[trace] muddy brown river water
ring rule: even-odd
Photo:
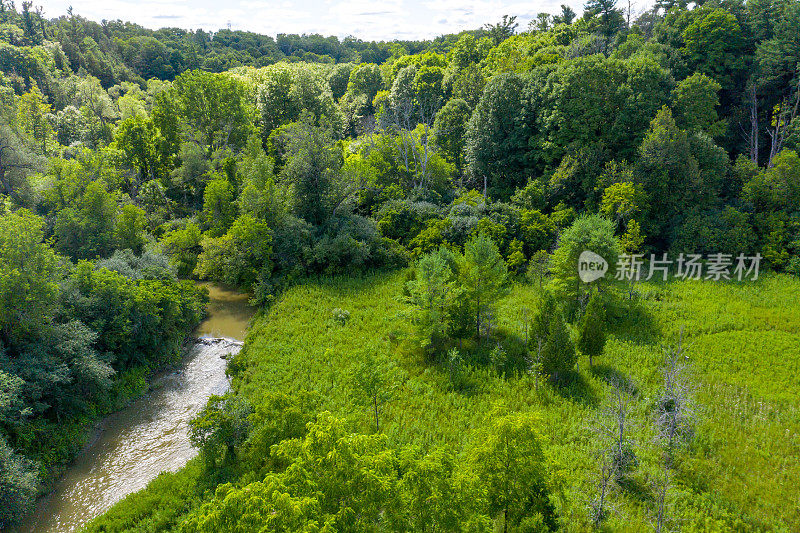
[[[88,521],[107,510],[115,503],[131,493],[142,489],[161,472],[178,470],[197,453],[188,440],[188,422],[204,405],[210,395],[223,393],[229,386],[225,373],[226,362],[222,357],[239,350],[254,309],[248,305],[246,295],[207,284],[211,298],[208,317],[197,329],[198,341],[190,348],[179,370],[163,374],[153,380],[151,391],[125,408],[102,421],[94,438],[55,485],[53,492],[39,500],[33,513],[15,532],[20,533],[65,533],[79,530]]]

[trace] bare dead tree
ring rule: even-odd
[[[626,28],[630,28],[631,27],[630,22],[631,24],[631,14],[632,10],[631,6],[631,2],[632,1],[628,0],[627,4],[626,17]]]
[[[426,188],[430,177],[429,164],[431,155],[435,152],[432,128],[439,102],[437,97],[416,97],[412,95],[403,95],[392,100],[388,115],[388,121],[383,124],[384,129],[396,129],[400,142],[399,150],[406,172],[411,176],[413,188]]]
[[[759,153],[759,128],[758,105],[755,82],[749,86],[749,95],[750,99],[749,108],[749,115],[750,123],[749,132],[742,127],[742,134],[747,142],[749,155],[752,162],[758,165]]]
[[[606,410],[607,425],[601,422],[600,428],[612,439],[612,456],[614,468],[615,480],[620,483],[638,463],[633,443],[628,436],[631,406],[634,395],[628,384],[612,378],[612,394],[610,403]]]
[[[667,499],[671,485],[672,476],[670,471],[665,462],[663,469],[662,478],[656,482],[655,491],[656,501],[656,519],[654,529],[656,533],[660,533],[664,530],[667,514]]]
[[[772,168],[773,161],[783,148],[783,144],[786,139],[786,134],[789,129],[789,126],[797,115],[797,111],[800,106],[800,80],[798,80],[797,85],[794,89],[794,98],[791,94],[785,97],[777,107],[773,115],[771,127],[767,129],[771,140],[769,154],[769,159],[767,162],[767,168]]]
[[[611,482],[615,481],[617,485],[623,482],[638,463],[633,441],[629,437],[632,403],[635,399],[635,392],[629,383],[618,379],[610,379],[611,391],[610,396],[606,404],[599,414],[592,428],[594,432],[608,443],[600,452],[600,460],[597,481],[598,488],[597,495],[590,505],[594,521],[597,526],[604,520],[608,513],[608,499],[612,486]]]
[[[590,504],[591,515],[595,526],[599,526],[609,514],[609,505],[608,500],[613,487],[611,483],[615,475],[615,469],[610,453],[600,453],[600,467],[597,481],[598,489],[598,493],[596,497]]]
[[[692,399],[693,393],[693,386],[689,376],[689,359],[685,352],[682,328],[677,341],[677,345],[664,347],[663,380],[663,387],[656,404],[655,422],[656,440],[663,447],[662,478],[654,483],[656,502],[654,530],[659,533],[664,530],[668,518],[667,506],[672,477],[672,472],[677,462],[676,451],[691,440],[694,434],[694,425],[696,417],[696,408]]]
[[[356,116],[355,121],[357,122],[357,126],[363,133],[367,134],[371,134],[374,132],[376,125],[376,118],[374,113],[364,113],[366,114]]]
[[[42,6],[36,6],[35,11],[39,22],[40,28],[41,33],[44,40],[48,40],[49,38],[47,31],[46,25],[45,24],[45,20],[44,11]]]
[[[664,446],[667,456],[664,461],[672,461],[675,450],[681,445],[689,441],[694,433],[695,408],[691,398],[693,393],[692,386],[687,374],[688,366],[688,358],[685,353],[683,342],[683,331],[681,331],[677,346],[664,348],[665,357],[663,371],[664,378],[663,388],[656,406],[656,418],[655,423],[658,441]]]
[[[370,147],[374,149],[376,146],[376,134],[378,127],[378,122],[374,115],[368,115],[370,116],[360,118],[360,125],[363,131],[363,138],[368,142]]]
[[[399,131],[401,142],[401,155],[407,173],[412,174],[411,163],[412,154],[415,150],[415,139],[409,130],[414,126],[414,102],[412,97],[404,97],[393,102],[392,110],[394,119],[393,124]]]

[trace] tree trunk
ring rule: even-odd
[[[600,475],[603,475],[601,489],[601,493],[598,504],[597,514],[595,518],[595,523],[598,524],[603,520],[604,512],[604,505],[608,482],[610,477],[603,474]]]
[[[479,346],[480,344],[481,339],[480,330],[480,297],[478,297],[476,304],[476,336]]]
[[[750,123],[749,146],[750,158],[752,162],[758,165],[759,152],[758,135],[759,126],[758,115],[758,105],[755,84],[751,88],[750,117]]]
[[[665,468],[664,477],[664,482],[663,486],[659,488],[658,501],[658,505],[657,518],[655,530],[656,533],[660,533],[663,529],[665,516],[665,505],[666,495],[668,488],[668,479],[666,470]]]
[[[376,433],[380,432],[379,431],[379,424],[378,407],[377,396],[375,396],[374,399],[374,410],[376,425]]]

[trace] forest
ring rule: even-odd
[[[145,392],[150,375],[177,362],[209,299],[200,279],[246,291],[259,309],[241,353],[227,361],[232,390],[214,398],[191,424],[190,437],[200,454],[181,471],[163,475],[88,525],[86,531],[740,531],[791,530],[799,523],[800,427],[800,116],[800,4],[795,0],[661,0],[637,17],[615,0],[588,0],[581,15],[565,5],[522,28],[513,14],[477,29],[421,41],[366,42],[354,37],[145,28],[124,21],[93,22],[73,12],[49,20],[35,4],[0,1],[0,529],[20,521],[83,448],[93,423]],[[608,261],[609,274],[589,284],[579,278],[579,255],[587,249]],[[673,267],[653,276],[659,258],[696,257],[697,277]],[[761,268],[742,279],[741,261],[758,259]],[[622,271],[641,257],[642,281]]]

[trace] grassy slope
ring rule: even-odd
[[[650,527],[651,481],[659,471],[648,418],[661,378],[658,370],[663,342],[674,342],[683,327],[702,412],[696,441],[675,481],[670,514],[681,519],[673,524],[683,530],[724,530],[789,529],[800,521],[797,480],[800,476],[800,381],[800,282],[780,275],[741,285],[704,282],[675,282],[641,287],[645,297],[641,305],[618,314],[605,354],[590,371],[585,360],[579,361],[580,378],[564,390],[541,384],[537,391],[532,377],[501,377],[486,368],[472,375],[473,387],[466,393],[451,391],[445,371],[425,362],[412,343],[413,329],[405,316],[406,306],[397,300],[403,282],[401,273],[353,279],[324,279],[293,288],[266,315],[257,320],[237,361],[243,367],[233,385],[257,405],[269,390],[317,390],[323,398],[323,407],[349,419],[365,433],[374,427],[367,409],[354,408],[348,372],[365,356],[365,346],[375,342],[379,349],[392,355],[405,372],[406,380],[380,412],[382,428],[397,445],[413,442],[428,447],[443,445],[462,450],[495,402],[502,401],[513,409],[539,411],[548,456],[563,480],[558,509],[567,530],[584,530],[599,445],[591,427],[608,389],[605,380],[612,375],[629,379],[638,387],[633,434],[638,445],[641,464],[632,483],[614,496],[616,514],[606,523],[610,530],[641,531]],[[519,335],[523,308],[536,309],[537,289],[519,285],[498,305],[497,320],[501,331]],[[147,491],[131,497],[98,522],[109,525],[135,508],[139,517],[149,516],[147,500],[178,481],[159,479]],[[351,319],[343,326],[331,318],[332,308],[350,310]]]

